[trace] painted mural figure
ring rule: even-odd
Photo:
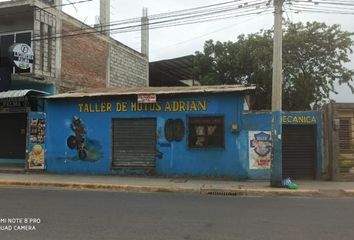
[[[77,149],[79,158],[82,160],[86,159],[87,155],[87,153],[85,145],[85,138],[84,138],[86,133],[84,124],[81,121],[79,117],[75,116],[74,116],[71,123],[71,128],[74,133],[75,133],[75,137],[74,135],[69,136],[68,141],[67,139],[67,144],[70,149]]]
[[[44,150],[40,144],[37,144],[33,146],[32,150],[29,154],[28,159],[28,161],[30,168],[43,167],[44,163]]]

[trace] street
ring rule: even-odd
[[[256,197],[210,196],[195,194],[171,193],[134,193],[72,190],[42,189],[0,188],[1,201],[0,218],[0,239],[5,240],[28,239],[26,240],[43,239],[57,240],[70,239],[180,239],[279,239],[285,240],[296,239],[349,239],[354,239],[354,200],[347,198],[336,199],[302,198],[287,198],[283,197],[271,198]]]

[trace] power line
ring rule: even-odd
[[[302,3],[296,3],[294,4],[289,4],[289,6],[300,7],[316,9],[325,10],[333,11],[342,10],[346,11],[353,10],[354,12],[354,4],[353,7],[349,7],[335,6],[336,7],[328,6],[324,6],[308,4]]]
[[[99,32],[97,30],[93,29],[91,29],[95,31],[87,31],[79,33],[68,35],[64,35],[58,36],[33,39],[33,41],[37,41],[44,40],[52,38],[56,38],[71,37],[90,34],[95,33],[100,33],[108,31],[115,32],[112,34],[119,33],[124,33],[129,32],[140,31],[141,24],[137,25],[128,27],[124,27],[116,28],[108,30],[104,30]],[[174,23],[167,24],[154,26],[154,25],[149,24],[149,29],[154,29],[161,28],[178,26],[197,23],[213,21],[231,18],[253,15],[258,15],[261,13],[259,12],[254,12],[250,13],[237,15],[235,15],[224,17],[226,16],[218,17],[210,18],[210,17],[205,19],[194,21],[185,22],[181,21]],[[158,22],[154,24],[160,23],[164,23],[162,22]]]
[[[350,15],[354,14],[354,9],[344,9],[326,8],[319,8],[315,6],[299,6],[295,5],[293,6],[289,6],[289,9],[295,11],[311,12],[316,13],[336,14]]]
[[[36,5],[32,6],[35,8],[46,11],[47,13],[46,9],[53,9],[58,11],[59,10],[55,8],[61,6],[73,5],[77,4],[82,3],[93,1],[94,0],[80,0],[82,1],[68,3],[56,5],[52,5],[48,6],[42,8]],[[28,9],[23,10],[9,13],[2,13],[1,17],[6,16],[21,16],[25,13],[28,13]],[[3,33],[5,32],[0,32],[0,34]],[[47,5],[49,4],[44,4]]]
[[[43,38],[34,38],[33,40],[35,41],[42,40],[50,38],[59,38],[72,36],[76,36],[86,34],[102,32],[107,31],[112,31],[116,30],[125,31],[123,30],[130,31],[136,31],[136,28],[138,28],[142,27],[141,23],[139,24],[126,26],[117,28],[109,29],[102,31],[97,31],[97,29],[91,27],[83,29],[76,30],[71,32],[71,34],[64,34]],[[159,28],[160,27],[167,27],[165,26],[160,26],[165,23],[166,24],[170,22],[175,22],[179,23],[178,25],[181,25],[178,21],[182,21],[186,21],[186,19],[204,20],[204,17],[206,17],[210,15],[215,15],[227,12],[234,10],[236,10],[240,11],[240,8],[232,8],[231,10],[229,9],[224,9],[212,12],[202,13],[195,15],[185,17],[181,18],[176,18],[158,21],[157,22],[153,22],[149,24],[149,28],[152,29],[156,28],[154,25],[160,24]],[[252,10],[253,11],[261,8],[256,6],[260,6],[265,3],[264,1],[260,2],[259,1],[256,3],[247,5],[247,7],[241,9],[241,12],[244,12],[251,11],[247,8],[256,8]],[[119,25],[121,24],[110,24],[105,26],[114,26]],[[190,22],[188,24],[200,22],[198,21]],[[183,24],[187,24],[188,23],[184,22]],[[89,31],[84,31],[86,30],[91,30]]]
[[[346,15],[354,15],[354,13],[348,12],[336,12],[320,10],[312,10],[297,8],[288,8],[291,10],[295,12],[296,13],[304,12],[305,13],[315,13],[326,14],[339,15],[337,14]]]
[[[354,4],[352,4],[345,6],[341,5],[335,6],[330,6],[322,5],[322,2],[318,1],[314,2],[310,1],[303,1],[297,0],[294,2],[288,2],[287,5],[288,5],[290,10],[300,12],[322,13],[329,14],[341,14],[346,15],[344,14],[350,15],[354,14]],[[328,1],[326,2],[332,4],[332,2]],[[337,2],[340,3],[344,3],[342,2]]]
[[[347,2],[335,1],[310,1],[298,0],[294,0],[295,3],[310,3],[316,5],[323,5],[321,4],[328,5],[334,5],[339,6],[337,5],[346,6],[354,6],[354,5],[353,1],[352,3]]]
[[[255,0],[251,1],[239,0],[233,0],[235,1],[224,2],[216,4],[209,5],[198,7],[186,9],[165,13],[149,16],[149,19],[159,18],[169,16],[169,17],[174,16],[182,16],[186,14],[184,13],[191,14],[196,14],[202,12],[200,11],[194,11],[197,10],[206,9],[202,11],[207,11],[212,7],[213,7],[211,10],[220,10],[220,8],[214,8],[214,7],[218,6],[223,5],[230,5],[222,7],[224,9],[234,6],[241,9],[242,8],[246,8],[252,5],[266,3],[266,1],[264,0]]]
[[[164,48],[168,48],[174,46],[175,46],[186,43],[187,42],[195,40],[212,34],[218,32],[224,31],[224,30],[232,28],[249,21],[254,19],[255,18],[251,17],[237,23],[236,24],[234,23],[225,27],[220,28],[216,30],[197,36],[196,37],[185,40],[173,44],[171,45],[161,47]],[[262,12],[264,13],[260,13],[259,16],[261,15],[265,16],[271,13],[272,12]]]
[[[225,5],[229,5],[229,6],[223,7],[221,8],[225,9],[231,6],[228,4],[234,5],[238,4],[238,6],[242,5],[247,6],[248,4],[252,4],[256,2],[259,2],[260,0],[247,1],[243,0],[234,0],[232,1],[224,2],[220,3],[202,6],[186,9],[156,14],[150,15],[148,16],[150,21],[152,20],[166,18],[179,16],[183,16],[187,15],[196,14],[204,12],[216,10],[220,10],[220,8],[211,8]],[[133,18],[122,20],[118,20],[110,22],[111,25],[116,23],[119,24],[130,23],[139,22],[141,19],[141,17],[135,17],[137,18]],[[263,0],[263,4],[267,1]]]
[[[180,20],[179,16],[180,17],[184,16],[184,19],[191,18],[195,18],[213,14],[217,14],[226,12],[231,11],[240,10],[240,11],[257,6],[261,6],[261,5],[266,3],[266,1],[262,1],[258,0],[259,1],[253,1],[248,3],[242,8],[238,6],[234,6],[233,8],[227,7],[219,8],[207,9],[203,11],[194,12],[190,12],[189,9],[164,13],[160,14],[150,15],[149,20],[150,24],[154,24],[154,20],[167,19],[166,22]],[[106,28],[120,25],[137,23],[137,25],[131,27],[141,27],[141,18],[132,18],[128,19],[119,21],[114,21],[107,24],[101,25],[97,27],[93,27],[82,28],[77,30],[71,31],[72,34],[76,32],[81,32],[84,30],[91,30],[94,28],[98,31],[100,31],[100,28]],[[221,5],[222,3],[217,4],[208,5],[203,8],[211,6]],[[194,10],[197,8],[191,8]],[[179,15],[175,14],[179,12]],[[174,19],[168,19],[175,17]],[[229,1],[225,3],[230,3]],[[203,7],[198,7],[201,8]]]
[[[153,15],[149,17],[155,20],[167,18],[163,21],[157,22],[153,22],[149,24],[151,25],[165,23],[188,19],[201,19],[205,16],[212,15],[219,15],[224,14],[224,12],[230,12],[234,11],[243,12],[247,12],[247,9],[252,8],[256,8],[261,6],[268,1],[254,0],[255,1],[244,2],[243,1],[241,5],[239,4],[230,9],[232,6],[211,8],[209,7],[214,6],[218,6],[226,4],[234,3],[235,1],[203,6],[202,7],[192,8],[193,11],[190,11],[190,9],[186,9],[182,10]],[[68,34],[63,33],[59,34],[55,34],[52,36],[48,36],[44,38],[38,38],[35,34],[33,40],[43,40],[51,38],[55,38],[68,36],[72,36],[86,34],[86,33],[82,31],[89,30],[87,33],[99,33],[99,27],[109,27],[123,25],[127,23],[132,23],[139,22],[139,24],[122,27],[122,29],[137,28],[141,27],[141,18],[135,18],[131,19],[123,20],[113,24],[111,23],[94,28],[89,26],[72,31]],[[197,9],[202,9],[206,9],[202,11],[194,11]],[[183,18],[177,18],[180,16],[186,16]],[[177,15],[178,12],[181,15]],[[176,18],[172,18],[173,15]],[[80,34],[74,34],[78,32]],[[81,3],[85,1],[80,1]],[[172,13],[172,15],[169,14]],[[106,30],[109,31],[109,29]]]
[[[246,16],[259,15],[263,12],[261,11],[259,12],[255,12],[244,14],[234,15],[233,13],[230,17],[230,13],[226,16],[219,17],[215,17],[211,18],[211,17],[201,20],[185,22],[179,22],[171,24],[165,24],[167,25],[149,27],[149,29],[153,29],[171,27],[180,26],[184,25],[188,25],[192,24],[201,23],[213,21],[223,20],[232,18]],[[114,34],[117,33],[123,33],[135,31],[139,31],[139,29],[127,29],[129,30],[124,30],[115,32]],[[269,12],[271,12],[270,10]]]
[[[75,2],[63,3],[65,4],[52,5],[47,7],[41,8],[43,10],[51,8],[62,7],[60,6],[74,5],[79,3],[83,3],[92,1],[94,0],[82,0]]]

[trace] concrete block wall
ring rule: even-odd
[[[148,65],[149,67],[148,59],[137,52],[117,42],[111,43],[110,52],[110,63],[109,86],[124,87],[148,87]]]

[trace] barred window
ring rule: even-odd
[[[342,118],[340,119],[339,138],[339,148],[341,152],[346,153],[351,153],[352,151],[352,139],[351,118]]]
[[[189,117],[189,139],[188,146],[191,148],[224,148],[224,117]]]

